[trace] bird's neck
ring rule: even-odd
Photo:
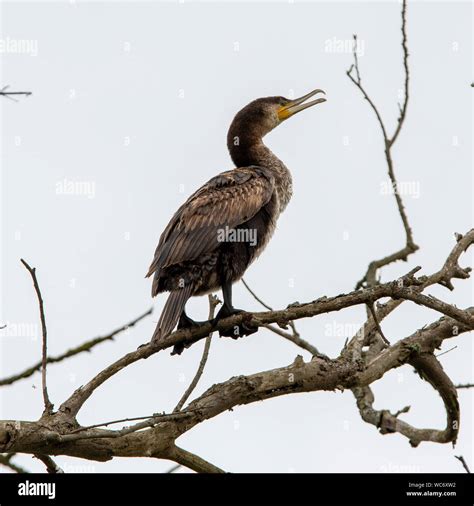
[[[250,142],[238,137],[228,139],[228,146],[231,157],[237,167],[245,167],[253,165],[263,167],[271,171],[275,179],[275,185],[279,200],[280,208],[280,213],[285,209],[292,195],[292,180],[291,173],[283,162],[265,145],[261,139],[255,139]]]

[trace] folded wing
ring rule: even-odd
[[[233,228],[244,223],[253,217],[271,198],[274,188],[273,176],[269,174],[263,169],[255,167],[246,167],[224,172],[213,178],[191,196],[177,211],[162,234],[152,263],[147,274],[147,277],[168,266],[195,259],[202,254],[214,251],[219,245],[219,231],[226,227]]]

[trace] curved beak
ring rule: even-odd
[[[320,89],[316,89],[305,95],[301,97],[291,101],[285,105],[281,107],[278,111],[278,117],[280,120],[284,120],[293,115],[303,110],[312,106],[326,101],[326,99],[322,97],[311,101],[310,102],[306,102],[308,99],[319,93],[326,93]]]

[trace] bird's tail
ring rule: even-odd
[[[193,288],[190,284],[186,286],[171,292],[170,293],[164,307],[152,338],[152,341],[160,340],[169,335],[177,323],[188,299],[189,299],[192,294]]]

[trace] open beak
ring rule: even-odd
[[[278,118],[282,121],[305,109],[317,104],[327,101],[323,97],[310,101],[311,102],[306,102],[308,99],[319,93],[326,93],[320,89],[316,89],[305,95],[297,99],[291,101],[285,105],[281,107],[278,111]]]

